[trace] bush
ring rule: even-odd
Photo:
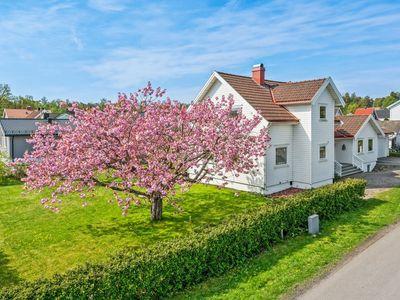
[[[11,159],[8,156],[6,152],[1,152],[0,150],[0,186],[13,185],[17,184],[21,184],[21,178],[25,177],[26,175],[25,171],[26,173],[27,164],[21,164],[14,167],[16,171],[12,172],[11,169],[13,168],[9,166],[8,163]]]
[[[353,210],[358,207],[367,182],[359,179],[348,179],[343,182],[339,182],[285,198],[276,198],[257,210],[237,215],[220,223],[207,226],[187,236],[159,243],[151,247],[134,252],[120,252],[112,256],[107,262],[99,263],[88,262],[63,274],[55,274],[52,279],[39,279],[32,283],[24,282],[18,286],[3,289],[0,293],[0,299],[158,299],[172,295],[176,292],[201,281],[208,277],[220,275],[273,245],[281,239],[281,234],[295,234],[307,229],[308,216],[317,213],[321,220],[328,220],[343,212]]]

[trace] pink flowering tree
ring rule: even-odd
[[[257,159],[265,155],[265,146],[269,139],[267,130],[263,129],[255,135],[254,130],[262,118],[259,114],[249,118],[243,115],[241,111],[234,117],[229,117],[234,101],[232,96],[213,101],[208,99],[194,103],[189,108],[169,99],[162,101],[165,90],[153,89],[150,84],[129,97],[124,94],[120,94],[116,103],[108,102],[102,111],[98,107],[85,110],[78,109],[76,102],[69,108],[75,115],[65,127],[55,123],[41,125],[29,141],[34,144],[32,154],[25,154],[24,160],[30,163],[25,180],[25,190],[38,192],[45,188],[54,188],[52,198],[42,199],[42,204],[56,212],[60,211],[55,204],[61,202],[62,196],[76,191],[83,198],[94,196],[96,184],[114,190],[115,199],[109,200],[110,204],[116,201],[126,215],[131,205],[150,203],[151,219],[162,219],[163,202],[173,205],[179,210],[184,210],[176,204],[176,191],[187,192],[194,183],[209,183],[216,176],[226,180],[225,173],[232,172],[237,176],[241,173],[255,173],[257,169]]]

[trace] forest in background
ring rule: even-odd
[[[44,109],[49,110],[53,113],[66,113],[67,111],[66,107],[59,107],[59,103],[64,100],[59,99],[49,100],[45,97],[43,97],[39,100],[34,100],[32,96],[16,96],[12,95],[10,86],[7,84],[0,84],[0,117],[2,117],[4,108],[17,109],[25,108],[29,106],[33,109],[41,108]],[[346,104],[342,109],[343,114],[352,114],[358,108],[379,107],[385,109],[390,105],[399,100],[400,100],[400,92],[391,92],[390,95],[374,99],[368,96],[360,97],[353,93],[352,94],[346,93],[342,96]],[[82,109],[99,106],[102,110],[104,108],[107,101],[107,99],[103,98],[96,102],[92,102],[86,103],[78,102],[78,107]],[[67,99],[66,100],[65,101],[68,103],[72,102]]]

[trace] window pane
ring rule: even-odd
[[[287,147],[283,147],[279,148],[276,148],[276,165],[277,165],[287,164]]]
[[[369,139],[368,142],[368,151],[373,151],[373,139]]]
[[[238,110],[231,110],[230,115],[230,117],[237,117],[238,113]]]
[[[326,158],[326,148],[325,146],[321,146],[320,149],[320,159],[322,159]]]
[[[358,153],[364,152],[363,151],[363,142],[364,141],[360,140],[358,142]]]
[[[325,106],[321,106],[320,109],[320,117],[321,119],[325,119],[326,117],[326,108]]]

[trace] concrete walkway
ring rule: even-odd
[[[295,296],[291,299],[312,300],[357,300],[361,299],[366,300],[400,300],[400,224],[396,225],[390,225],[379,232],[375,238],[371,240],[361,247],[360,252],[351,256],[340,266],[335,267],[328,276],[320,281],[317,285],[306,288],[306,292],[300,296]],[[366,198],[371,197],[378,193],[400,185],[400,158],[396,157],[387,157],[389,158],[380,159],[378,163],[382,165],[390,165],[395,167],[380,172],[364,173],[355,174],[348,177],[352,178],[360,178],[365,179],[369,182],[366,191]]]

